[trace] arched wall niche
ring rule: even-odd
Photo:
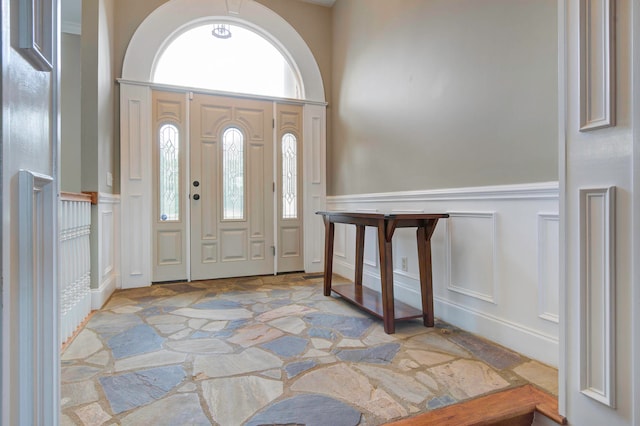
[[[324,88],[320,71],[312,52],[297,31],[283,18],[268,8],[252,0],[171,0],[155,10],[141,23],[131,40],[125,55],[122,72],[122,81],[151,82],[152,75],[157,56],[163,51],[165,44],[173,39],[175,34],[180,32],[198,22],[215,19],[237,23],[253,30],[270,41],[290,60],[293,67],[299,72],[302,88],[303,98],[308,101],[325,102]]]
[[[302,184],[304,243],[304,267],[306,272],[320,272],[323,268],[324,225],[321,219],[312,213],[326,209],[326,107],[323,83],[318,65],[311,51],[303,39],[287,21],[268,8],[252,0],[172,0],[155,9],[140,25],[131,39],[124,58],[122,76],[119,80],[120,94],[120,163],[121,205],[120,248],[121,264],[119,273],[121,289],[150,286],[152,281],[153,243],[152,214],[153,208],[153,163],[152,146],[153,136],[152,113],[152,77],[156,60],[166,46],[176,35],[199,22],[217,20],[241,23],[269,40],[287,57],[298,72],[303,100],[287,101],[303,104]],[[166,89],[183,93],[186,103],[190,94],[187,88],[172,87]],[[112,289],[100,289],[103,300],[107,300]],[[190,271],[187,266],[186,276],[190,280]]]

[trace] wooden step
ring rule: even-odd
[[[542,414],[561,425],[567,425],[567,419],[558,414],[558,407],[557,398],[529,384],[523,386],[507,390],[438,409],[413,417],[387,424],[390,426],[423,426],[427,425],[450,426],[516,426],[531,425],[535,412]]]

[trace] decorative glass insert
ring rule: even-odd
[[[282,219],[297,219],[297,138],[291,133],[286,133],[282,138]]]
[[[165,124],[160,127],[159,134],[159,212],[161,221],[176,221],[180,220],[180,190],[179,186],[180,178],[179,149],[179,131],[176,125],[172,124]]]
[[[222,169],[223,177],[223,219],[228,220],[235,220],[244,219],[244,137],[240,130],[236,128],[228,128],[223,135],[223,165]]]

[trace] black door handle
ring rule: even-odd
[[[197,181],[193,181],[193,185],[194,187],[198,187],[200,184],[200,182],[196,180]]]
[[[198,194],[194,194],[193,197],[194,200],[198,200],[200,199],[200,195]]]

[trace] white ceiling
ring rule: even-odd
[[[67,33],[80,34],[81,28],[81,0],[61,0],[61,11],[62,31]],[[333,6],[336,0],[298,0],[319,5],[329,7]]]

